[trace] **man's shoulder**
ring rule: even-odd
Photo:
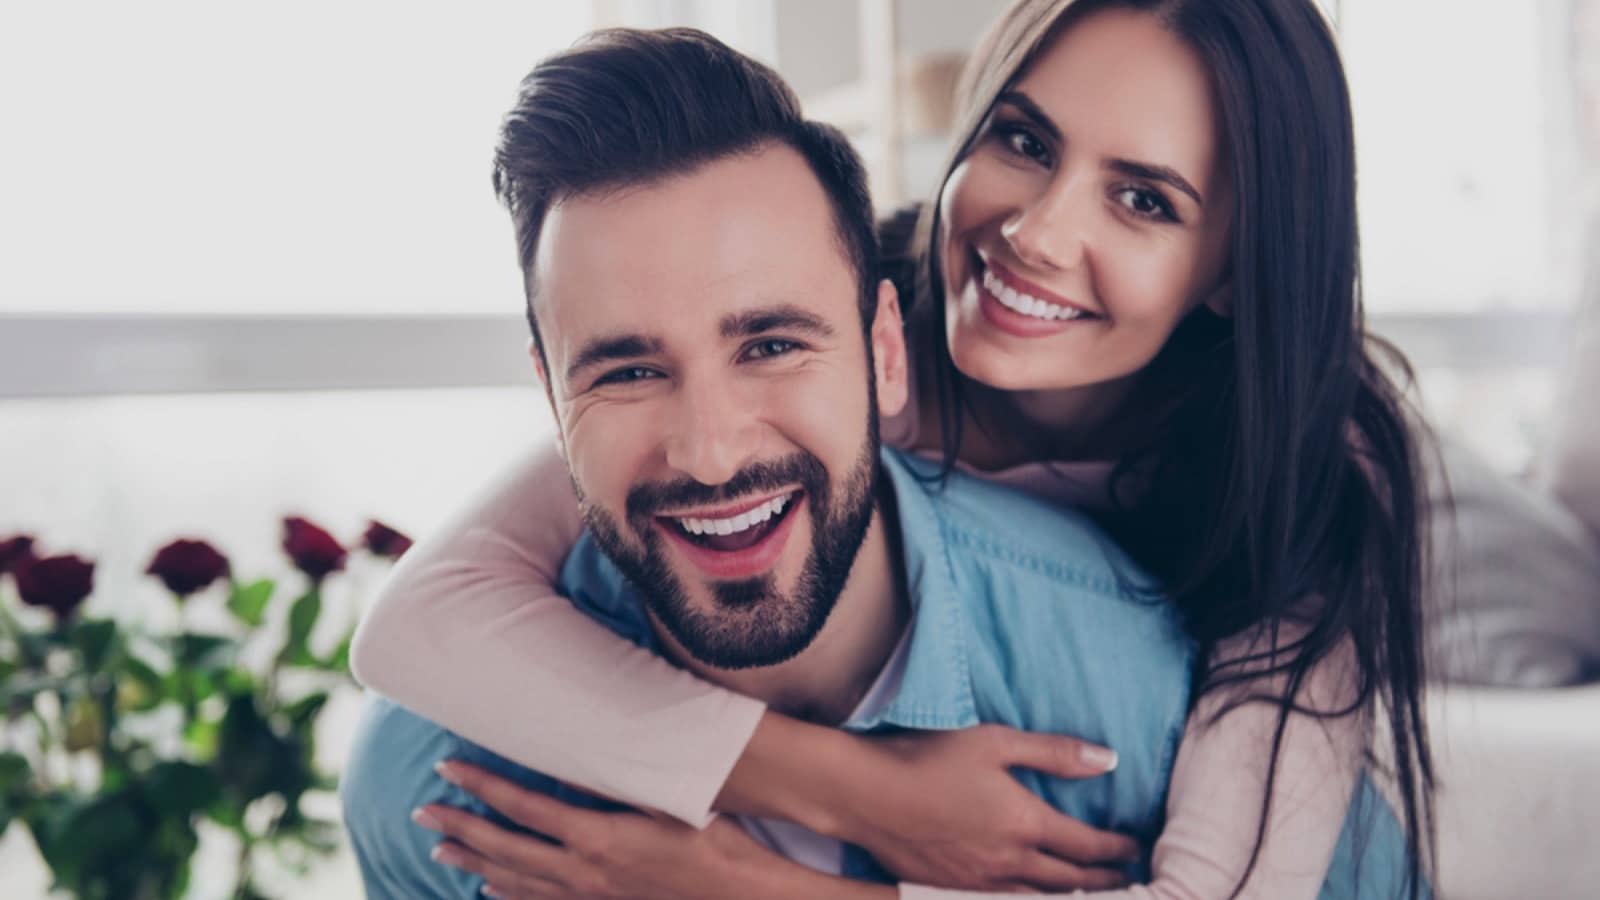
[[[339,789],[345,821],[361,870],[369,898],[442,898],[475,897],[483,882],[479,877],[432,861],[429,854],[441,836],[411,821],[412,810],[434,802],[470,811],[508,830],[523,832],[524,828],[461,789],[442,780],[433,767],[445,759],[463,760],[530,790],[548,794],[574,806],[616,811],[624,807],[574,790],[471,741],[381,695],[368,694]]]
[[[633,587],[613,561],[603,552],[591,531],[586,528],[563,563],[557,582],[558,589],[580,610],[622,637],[646,649],[658,648],[641,600]]]
[[[465,757],[474,746],[448,730],[377,694],[368,694],[339,791],[345,823],[360,865],[369,898],[450,898],[475,896],[482,879],[432,861],[429,855],[440,836],[412,822],[411,810],[431,802],[470,807],[472,799],[437,776],[432,766],[443,759]]]
[[[1087,513],[1051,502],[1018,489],[954,470],[938,480],[939,464],[894,450],[885,456],[893,474],[903,513],[923,520],[914,527],[936,527],[952,554],[966,555],[1049,580],[1120,599],[1145,598],[1157,592],[1156,582]]]

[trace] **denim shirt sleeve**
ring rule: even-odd
[[[434,862],[429,855],[442,836],[411,822],[411,810],[430,803],[442,803],[475,813],[510,830],[525,831],[462,790],[438,778],[432,766],[447,758],[463,759],[526,787],[580,806],[605,809],[623,808],[568,789],[542,774],[513,763],[378,695],[369,695],[340,789],[346,824],[369,898],[376,900],[434,900],[477,897],[483,885],[482,877]],[[646,616],[623,577],[586,533],[568,557],[559,584],[581,610],[629,640],[653,649],[654,641]]]
[[[434,862],[429,855],[442,836],[411,821],[411,810],[429,803],[443,803],[483,814],[487,809],[472,796],[440,779],[431,768],[438,761],[459,754],[465,741],[380,696],[369,696],[340,790],[345,821],[369,900],[454,900],[477,897],[484,882],[480,876]]]

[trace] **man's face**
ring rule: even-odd
[[[545,348],[546,380],[584,516],[603,548],[643,593],[653,616],[689,654],[707,665],[730,669],[778,664],[805,649],[820,630],[845,582],[874,510],[878,412],[894,413],[904,403],[904,353],[893,296],[881,308],[871,336],[879,363],[872,367],[857,305],[857,276],[837,238],[828,198],[801,155],[776,144],[752,155],[732,156],[659,183],[563,200],[548,211],[534,265],[535,307]]]

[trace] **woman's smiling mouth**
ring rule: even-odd
[[[1080,306],[1034,286],[998,264],[991,264],[975,253],[972,262],[981,311],[986,320],[1001,331],[1020,337],[1038,337],[1058,334],[1077,323],[1097,321],[1102,318]]]

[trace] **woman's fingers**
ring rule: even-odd
[[[534,875],[515,871],[459,843],[446,840],[435,847],[431,857],[437,862],[479,875],[493,888],[493,893],[488,895],[509,900],[542,900],[569,896],[569,892],[560,884]]]
[[[1059,812],[1052,807],[1048,809],[1038,842],[1041,849],[1059,859],[1078,864],[1116,864],[1140,860],[1143,851],[1138,842],[1130,837],[1114,832],[1099,830]]]
[[[456,760],[448,760],[438,764],[435,768],[440,777],[470,793],[507,817],[530,830],[549,837],[563,844],[571,844],[575,831],[593,823],[587,820],[603,815],[576,807],[541,793],[529,790],[478,767]]]
[[[1118,870],[1102,867],[1076,865],[1044,853],[1035,853],[1023,865],[1021,880],[1029,887],[1044,892],[1058,892],[1078,890],[1094,891],[1115,889],[1125,886],[1129,883],[1125,874]]]
[[[417,810],[412,817],[418,824],[440,833],[451,840],[439,848],[455,847],[471,853],[474,858],[486,860],[502,869],[542,881],[567,883],[576,864],[564,849],[531,836],[510,832],[476,815],[438,804],[431,804]]]
[[[1027,768],[1064,778],[1080,779],[1101,776],[1115,769],[1118,755],[1111,749],[1073,737],[1022,731],[1002,726],[979,726],[988,730],[999,747],[1002,756],[1007,765]]]

